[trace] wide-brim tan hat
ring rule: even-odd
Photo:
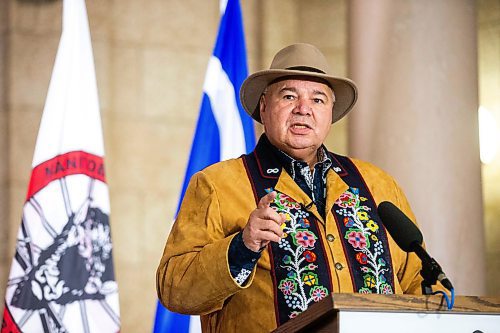
[[[246,111],[252,118],[261,123],[259,104],[260,97],[268,85],[277,80],[290,76],[304,76],[308,77],[319,78],[327,82],[329,86],[333,89],[335,96],[335,101],[332,113],[332,123],[336,122],[346,115],[353,107],[357,99],[357,88],[354,82],[348,79],[333,76],[331,72],[325,57],[315,46],[303,43],[299,43],[285,47],[276,54],[271,64],[270,69],[259,71],[249,76],[243,83],[240,90],[240,99],[243,106]]]

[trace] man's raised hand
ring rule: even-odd
[[[279,242],[283,235],[283,231],[280,226],[285,222],[285,217],[281,214],[278,213],[269,206],[277,196],[277,192],[273,191],[261,198],[255,210],[253,210],[245,227],[242,234],[244,243],[246,247],[255,252],[257,252],[264,247],[268,245],[270,241]]]

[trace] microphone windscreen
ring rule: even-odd
[[[406,252],[413,252],[413,247],[416,241],[420,246],[424,240],[421,232],[417,227],[400,209],[390,202],[384,201],[379,204],[378,209],[378,213],[386,229],[400,248]]]

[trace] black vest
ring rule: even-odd
[[[271,242],[268,247],[271,261],[271,272],[274,288],[275,309],[278,326],[306,310],[312,302],[317,302],[333,292],[330,270],[330,263],[326,254],[328,247],[324,242],[319,228],[325,228],[308,209],[285,193],[279,192],[271,207],[288,217],[282,227],[284,236],[279,243]],[[393,293],[394,287],[392,263],[386,233],[378,216],[375,202],[359,171],[349,158],[329,153],[333,163],[332,168],[350,188],[336,200],[332,209],[342,241],[342,245],[348,264],[354,287],[353,292],[366,293]],[[280,160],[264,134],[253,152],[243,156],[244,164],[253,189],[256,202],[274,188],[283,170]]]

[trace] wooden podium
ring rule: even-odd
[[[332,333],[373,332],[438,332],[495,333],[500,332],[500,298],[467,296],[456,296],[453,310],[447,310],[446,303],[441,295],[426,296],[404,295],[349,294],[335,294],[310,306],[308,310],[278,328],[273,332],[328,332]]]

